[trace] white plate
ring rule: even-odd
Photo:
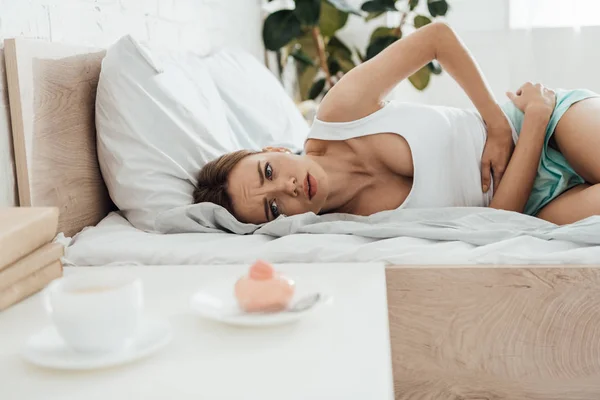
[[[296,282],[295,292],[291,304],[307,295],[319,292],[321,296],[318,302],[310,309],[298,312],[256,313],[245,313],[239,307],[234,295],[234,286],[237,279],[224,279],[207,283],[190,298],[190,305],[193,311],[201,317],[237,326],[272,326],[290,323],[298,320],[316,312],[332,301],[332,297],[320,287],[289,277]]]
[[[172,337],[172,331],[169,323],[163,320],[149,319],[144,319],[139,332],[134,342],[124,350],[108,353],[91,353],[77,352],[68,347],[58,333],[54,326],[49,326],[29,338],[21,355],[28,361],[39,366],[58,369],[71,370],[85,370],[109,367],[128,363],[154,353],[169,343]]]

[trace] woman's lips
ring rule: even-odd
[[[305,196],[310,200],[309,180],[309,174],[307,174],[304,181],[303,188]]]
[[[312,199],[317,193],[318,186],[317,183],[316,179],[309,174],[308,173],[307,179],[308,177],[308,183],[309,199]]]

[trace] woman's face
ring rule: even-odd
[[[267,151],[246,157],[239,162],[230,173],[228,185],[235,215],[242,222],[258,224],[268,222],[283,214],[288,216],[308,212],[319,213],[324,206],[328,193],[329,186],[326,174],[320,166],[308,157],[277,151]]]

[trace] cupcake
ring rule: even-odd
[[[276,274],[274,268],[268,263],[259,260],[251,266],[248,275],[241,278],[236,282],[234,290],[235,296],[241,309],[247,312],[276,312],[281,311],[287,308],[293,296],[295,288],[294,282],[280,275]]]

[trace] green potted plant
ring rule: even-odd
[[[436,17],[446,15],[449,6],[445,0],[421,0],[427,3],[428,15],[418,14],[416,10],[420,0],[369,0],[363,3],[359,11],[343,0],[294,0],[295,8],[275,11],[266,18],[263,27],[263,39],[266,49],[277,52],[280,65],[284,65],[287,58],[292,57],[297,61],[298,77],[301,99],[314,99],[325,94],[342,76],[361,62],[368,60],[402,37],[404,25],[411,23],[417,29],[429,23]],[[352,50],[335,34],[346,25],[350,15],[356,15],[368,21],[391,12],[400,14],[398,25],[393,27],[378,27],[372,33],[364,55],[357,49]],[[431,63],[409,78],[415,88],[422,90],[428,86],[431,74],[441,74],[441,69],[438,63]]]

